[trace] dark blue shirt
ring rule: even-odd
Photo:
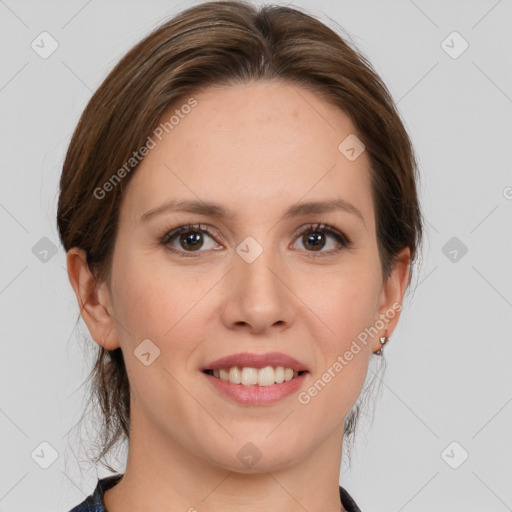
[[[93,494],[89,495],[84,501],[72,509],[70,512],[107,512],[103,500],[103,496],[105,491],[117,484],[124,474],[119,474],[103,478],[99,480]],[[361,512],[358,506],[345,489],[339,486],[341,505],[349,512]]]

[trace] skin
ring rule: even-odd
[[[311,370],[299,392],[307,389],[349,348],[356,336],[402,300],[407,286],[410,258],[409,248],[403,249],[389,279],[383,280],[378,252],[367,153],[350,162],[337,148],[341,141],[356,131],[348,116],[308,90],[277,82],[260,82],[207,90],[193,96],[199,104],[144,158],[128,186],[121,208],[110,283],[95,285],[81,249],[73,248],[67,254],[68,274],[80,305],[82,315],[94,340],[110,350],[122,347],[131,387],[131,433],[125,478],[104,495],[108,512],[206,510],[212,512],[278,510],[283,512],[323,510],[335,512],[341,510],[338,488],[344,421],[363,387],[371,353],[380,349],[379,335],[391,336],[399,317],[398,313],[357,354],[307,405],[300,404],[295,393],[276,403],[259,406],[243,406],[218,394],[200,370],[208,362],[236,352],[283,352],[305,363]],[[221,219],[194,213],[170,212],[140,222],[142,214],[171,199],[196,199],[216,202],[235,211],[233,218]],[[169,230],[190,223],[211,226],[219,236],[204,235],[204,244],[195,252],[175,238],[171,247],[194,257],[179,257],[159,242]],[[295,202],[343,198],[360,210],[362,218],[342,210],[281,220],[284,210]],[[344,249],[330,234],[315,252],[307,236],[295,236],[301,226],[324,222],[333,226],[351,239],[352,245]],[[160,356],[147,367],[133,354],[136,347],[147,337],[160,349]],[[264,250],[253,263],[247,263],[235,250],[248,235],[254,238]],[[247,468],[236,455],[247,442],[253,443],[262,455],[256,465]]]

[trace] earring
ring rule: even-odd
[[[389,340],[389,338],[385,336],[381,336],[383,337],[380,337],[381,348],[377,351],[373,353],[380,356],[384,355],[383,354],[383,350],[382,350],[384,346]]]

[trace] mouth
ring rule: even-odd
[[[271,365],[260,368],[232,366],[218,369],[204,369],[203,373],[228,383],[244,386],[252,386],[265,387],[293,380],[309,372],[306,370],[297,370],[291,367],[277,366],[269,366]]]
[[[278,352],[273,352],[261,354],[244,352],[225,356],[205,364],[201,370],[208,382],[217,393],[244,406],[260,406],[272,404],[291,396],[304,386],[310,370],[304,363],[286,354]]]
[[[218,395],[229,399],[244,407],[253,406],[262,406],[271,405],[292,396],[305,386],[309,371],[304,369],[291,366],[247,366],[223,366],[215,368],[204,368],[202,372],[206,379]]]

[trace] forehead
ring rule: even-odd
[[[211,88],[192,95],[196,105],[192,108],[182,108],[191,98],[185,98],[176,104],[162,117],[162,126],[167,122],[167,130],[161,128],[159,137],[151,135],[155,144],[139,165],[127,188],[124,205],[134,218],[170,199],[190,199],[210,201],[224,204],[234,211],[250,214],[260,211],[263,205],[266,210],[278,209],[298,201],[342,198],[356,204],[365,216],[372,216],[372,210],[369,174],[369,161],[365,152],[352,162],[339,149],[340,143],[355,132],[355,127],[347,115],[314,93],[295,85],[276,82],[256,82],[250,84]]]

